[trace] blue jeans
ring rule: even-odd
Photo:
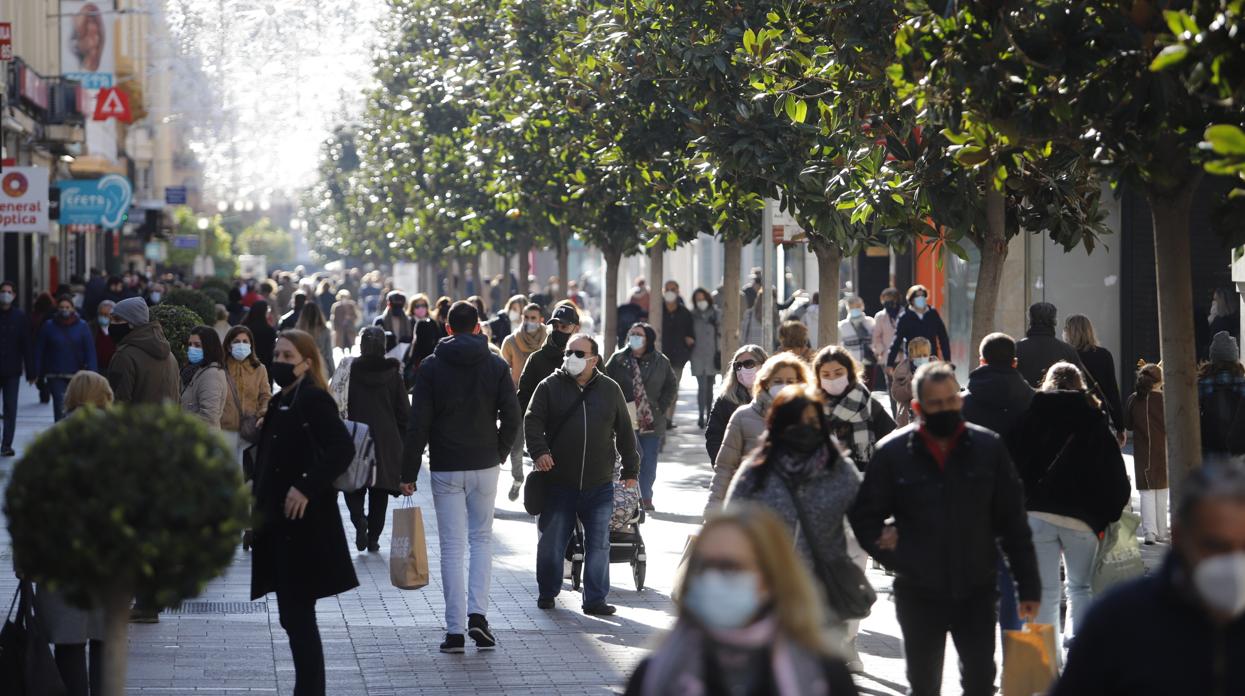
[[[583,578],[583,606],[587,608],[604,603],[609,592],[609,521],[613,507],[613,483],[609,482],[590,490],[578,491],[573,488],[554,484],[549,486],[545,508],[538,519],[537,577],[540,599],[551,599],[559,594],[563,584],[565,554],[577,519],[583,524],[585,537],[585,554]]]
[[[11,449],[15,435],[19,393],[22,377],[19,375],[14,377],[4,378],[2,383],[3,397],[3,430],[2,445],[3,449]]]
[[[649,501],[653,500],[653,488],[657,475],[658,453],[660,445],[660,438],[656,433],[637,434],[637,446],[639,450],[641,460],[640,464],[639,483],[642,499]]]
[[[1094,562],[1098,545],[1098,538],[1094,533],[1051,524],[1030,514],[1029,521],[1040,574],[1042,593],[1038,623],[1054,625],[1056,636],[1062,636],[1064,632],[1059,617],[1061,581],[1059,571],[1061,555],[1066,568],[1068,601],[1073,636],[1081,626],[1093,599],[1091,582]]]
[[[68,385],[70,380],[66,378],[59,378],[48,377],[46,380],[47,386],[50,393],[53,405],[54,422],[58,422],[63,419],[65,415],[64,408],[64,400]]]
[[[439,544],[441,555],[440,566],[445,606],[447,634],[464,634],[468,614],[487,614],[491,574],[491,538],[499,468],[491,467],[483,470],[469,471],[432,472],[432,490],[437,519]],[[464,582],[463,565],[468,546],[470,547],[469,580]]]

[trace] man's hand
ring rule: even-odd
[[[622,482],[625,488],[632,489],[638,486],[638,479],[624,479]]]
[[[401,494],[404,496],[411,496],[415,493],[416,489],[416,485],[413,481],[409,483],[400,483],[399,489]]]
[[[895,551],[899,538],[898,530],[893,526],[886,526],[882,531],[876,543],[880,550],[889,551]]]
[[[685,344],[689,347],[693,347],[695,343],[695,339],[694,338],[689,336],[684,338]]]
[[[543,472],[548,471],[554,468],[555,464],[552,458],[549,454],[542,455],[535,461],[534,466],[535,470]]]
[[[1037,620],[1040,607],[1040,602],[1036,601],[1020,601],[1018,608],[1018,614],[1019,618],[1027,622],[1033,622]]]
[[[1127,435],[1126,431],[1121,430],[1117,435],[1117,441],[1120,448],[1123,449],[1127,442]]]
[[[291,486],[287,494],[284,505],[284,512],[287,518],[293,520],[302,519],[309,501],[305,495],[295,487]]]

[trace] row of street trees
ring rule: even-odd
[[[1068,2],[1052,0],[843,0],[830,7],[816,0],[614,0],[461,0],[395,0],[363,121],[342,126],[325,145],[321,181],[307,195],[312,240],[327,252],[381,261],[410,256],[449,265],[488,249],[518,258],[522,278],[529,248],[556,248],[562,278],[573,236],[604,252],[610,294],[623,256],[680,245],[704,231],[717,235],[727,248],[727,317],[737,316],[741,246],[757,237],[766,197],[794,212],[819,260],[821,288],[837,288],[838,259],[870,245],[910,246],[922,240],[938,252],[966,256],[970,244],[982,257],[973,310],[973,344],[991,330],[1009,239],[1024,232],[1048,235],[1066,249],[1093,248],[1107,231],[1098,205],[1103,180],[1144,189],[1154,212],[1157,267],[1173,461],[1184,462],[1198,449],[1188,233],[1190,203],[1204,165],[1217,174],[1242,171],[1243,0],[1190,0],[1163,10],[1149,0]],[[737,322],[731,321],[721,349],[729,355],[738,344]],[[820,322],[819,344],[837,341],[835,322]],[[606,335],[614,334],[614,301],[606,295]]]

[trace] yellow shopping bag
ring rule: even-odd
[[[1057,675],[1056,640],[1053,625],[1027,623],[1022,630],[1005,631],[1003,648],[1004,654],[1004,665],[1002,685],[1002,696],[1040,696],[1047,693]]]

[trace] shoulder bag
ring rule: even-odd
[[[239,391],[235,382],[226,368],[225,373],[231,392],[234,404],[239,414],[239,437],[245,441],[253,444],[259,442],[260,436],[260,429],[258,425],[258,417],[254,414],[246,415],[241,401]]]
[[[546,503],[550,472],[534,470],[525,480],[523,492],[523,502],[525,510],[529,515],[537,516],[542,513]],[[563,415],[555,427],[547,430],[547,438],[546,443],[551,449],[555,440],[571,417],[584,401],[591,387],[585,387],[572,405]]]

